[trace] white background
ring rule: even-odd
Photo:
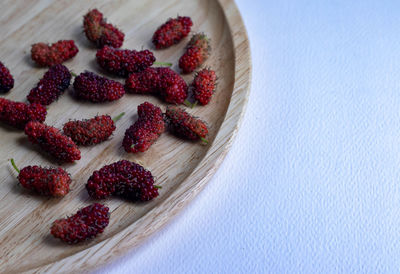
[[[249,102],[242,126],[231,150],[221,167],[205,189],[179,216],[139,247],[101,269],[96,273],[200,273],[369,272],[400,272],[400,266],[400,69],[400,1],[373,0],[278,0],[254,1],[238,0],[237,3],[244,19],[250,39],[253,67],[253,77]]]

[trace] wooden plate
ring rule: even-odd
[[[60,128],[69,119],[91,118],[97,114],[108,114],[115,116],[123,111],[127,113],[118,123],[112,139],[97,146],[81,148],[82,159],[74,164],[63,165],[73,177],[72,190],[64,199],[47,198],[35,195],[21,188],[17,183],[15,171],[11,168],[8,159],[14,158],[19,167],[36,164],[45,166],[54,165],[54,161],[28,142],[23,132],[1,125],[0,200],[0,272],[62,272],[83,271],[103,264],[135,246],[162,226],[182,209],[204,186],[214,173],[229,149],[246,105],[250,79],[250,56],[247,35],[240,15],[233,1],[229,0],[168,1],[164,0],[144,1],[125,0],[115,1],[53,1],[47,0],[21,1],[5,1],[1,2],[0,60],[9,67],[15,79],[15,87],[5,98],[26,102],[26,95],[47,70],[36,67],[30,59],[30,45],[37,42],[53,42],[63,39],[74,39],[80,50],[75,58],[64,64],[76,73],[87,70],[106,75],[97,65],[94,59],[96,51],[82,33],[82,16],[91,8],[97,8],[104,13],[110,22],[120,27],[127,34],[123,47],[136,49],[147,48],[153,49],[150,41],[154,30],[168,18],[178,14],[190,16],[194,20],[193,32],[204,32],[211,38],[212,54],[205,66],[215,69],[219,78],[218,90],[209,105],[187,110],[206,121],[210,127],[209,146],[183,141],[166,132],[147,152],[139,154],[128,154],[120,146],[125,131],[137,118],[137,105],[145,101],[159,105],[164,111],[166,104],[157,98],[127,94],[120,100],[106,104],[93,104],[74,101],[67,92],[56,102],[49,106],[46,123]],[[78,245],[66,245],[49,235],[50,225],[55,219],[73,214],[80,208],[94,202],[89,197],[84,187],[87,180],[94,170],[121,159],[136,161],[152,172],[158,185],[162,186],[159,197],[148,203],[133,203],[116,197],[102,202],[110,208],[111,216],[110,223],[103,234],[92,240]],[[190,37],[170,49],[153,51],[158,61],[173,62],[173,69],[178,70],[177,61]],[[185,75],[185,80],[190,84],[194,75]]]

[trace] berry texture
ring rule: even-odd
[[[195,99],[202,105],[207,105],[211,99],[212,96],[215,91],[216,80],[216,76],[215,71],[208,69],[204,69],[199,72],[196,75],[192,84],[193,91]]]
[[[49,67],[49,69],[44,75],[35,88],[32,89],[28,95],[27,98],[30,103],[39,103],[43,105],[48,105],[57,100],[60,95],[69,87],[71,78],[71,74],[68,69],[68,68],[61,64],[60,64]]]
[[[109,115],[101,115],[93,118],[80,121],[70,121],[65,124],[63,128],[64,134],[68,136],[78,145],[82,145],[86,146],[91,145],[98,144],[108,139],[112,134],[116,128],[114,122]]]
[[[86,188],[91,197],[97,199],[103,199],[112,195],[121,196],[133,201],[147,201],[153,199],[159,195],[157,187],[154,184],[154,180],[151,172],[145,169],[140,165],[126,160],[122,160],[103,167],[99,170],[95,171],[87,181]]]
[[[81,155],[80,151],[77,146],[70,137],[64,135],[57,129],[53,127],[38,122],[30,121],[25,127],[25,133],[30,141],[31,142],[40,146],[40,148],[48,153],[54,157],[61,162],[73,162],[80,159]]]
[[[14,87],[14,81],[13,77],[7,67],[1,62],[0,63],[0,93],[6,93]]]
[[[62,197],[66,195],[69,191],[69,186],[71,182],[71,179],[69,175],[64,169],[60,168],[45,168],[38,166],[29,166],[25,167],[19,171],[15,164],[13,159],[10,160],[15,169],[19,172],[18,179],[21,185],[25,188],[33,191],[41,195],[47,196],[58,197]]]
[[[179,66],[182,70],[183,73],[190,73],[194,71],[198,67],[207,59],[210,54],[211,50],[209,40],[205,34],[195,34],[191,39],[188,44],[185,52],[179,60]]]
[[[152,65],[156,60],[152,52],[148,50],[139,51],[124,49],[118,49],[106,46],[105,45],[102,49],[98,50],[96,55],[96,59],[98,63],[102,68],[110,73],[120,76],[124,76],[125,77],[134,72],[139,72]]]
[[[47,113],[45,107],[40,104],[35,103],[31,104],[26,104],[26,103],[11,101],[0,97],[0,121],[9,125],[20,129],[24,129],[25,125],[30,121],[37,121],[42,122],[45,120]]]
[[[179,16],[176,18],[171,18],[165,23],[158,28],[155,32],[153,36],[152,41],[154,45],[157,49],[161,49],[166,48],[178,43],[185,37],[190,33],[191,27],[193,23],[190,17],[183,17]]]
[[[97,9],[93,9],[84,16],[83,25],[86,36],[91,42],[95,43],[98,48],[102,48],[103,46],[108,45],[117,48],[121,47],[123,43],[124,39],[124,34],[119,29],[115,27],[111,24],[107,23],[105,18],[103,18],[103,14],[99,11]]]
[[[206,142],[205,139],[208,133],[208,129],[205,123],[199,119],[192,116],[182,109],[175,106],[167,107],[166,116],[167,120],[172,131],[180,137],[187,139],[194,140],[201,139]]]
[[[139,94],[143,94],[148,93],[157,94],[163,98],[166,102],[176,104],[182,104],[187,96],[188,88],[186,83],[182,77],[171,69],[166,67],[162,67],[154,68],[150,67],[141,72],[137,73],[132,73],[126,81],[125,86],[127,92]]]
[[[95,103],[99,103],[113,101],[121,98],[125,94],[125,90],[123,85],[116,81],[102,77],[91,72],[84,72],[75,78],[74,85],[74,96],[80,99],[87,100]]]
[[[73,40],[61,40],[57,42],[50,45],[43,43],[37,43],[32,45],[31,52],[31,59],[41,66],[51,66],[62,63],[67,60],[73,58],[79,51],[75,44]]]
[[[109,223],[109,208],[99,203],[95,203],[91,205],[83,208],[79,210],[76,214],[64,219],[59,219],[53,222],[50,232],[53,236],[69,244],[75,244],[95,237],[99,234],[102,233]]]
[[[126,130],[125,135],[123,141],[123,146],[126,152],[136,153],[137,152],[143,152],[149,149],[149,148],[159,137],[163,133],[165,129],[165,124],[162,112],[160,108],[148,102],[146,102],[138,106],[138,120],[130,127]]]

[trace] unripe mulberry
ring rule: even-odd
[[[73,40],[61,40],[57,42],[50,45],[43,43],[37,43],[32,45],[31,52],[31,59],[41,66],[51,66],[62,63],[74,57],[79,51],[75,44]]]
[[[54,157],[61,162],[73,162],[80,159],[81,155],[80,151],[77,146],[70,137],[64,135],[57,129],[53,127],[43,124],[39,122],[34,122],[30,121],[25,127],[25,133],[30,141],[34,144],[38,144],[42,149]]]
[[[179,16],[176,18],[171,18],[165,23],[158,28],[155,32],[153,36],[152,41],[156,48],[159,49],[166,48],[178,43],[185,37],[190,33],[191,27],[193,23],[190,17],[185,17]]]
[[[163,133],[165,129],[165,124],[162,112],[160,108],[148,102],[146,102],[138,106],[138,120],[130,127],[126,130],[125,135],[123,141],[123,146],[125,151],[134,153],[137,152],[143,152],[147,150],[159,137]]]
[[[93,9],[87,13],[84,17],[83,25],[86,36],[91,42],[95,43],[98,48],[102,48],[103,46],[108,45],[117,48],[121,47],[123,43],[124,39],[124,33],[117,28],[111,24],[107,23],[105,18],[103,18],[103,14],[99,11],[97,9]]]
[[[125,49],[116,49],[105,45],[102,49],[98,50],[96,55],[96,59],[98,63],[102,68],[110,73],[121,76],[127,76],[131,73],[141,71],[150,66],[154,63],[156,59],[151,51],[147,50],[138,51]]]
[[[64,169],[60,168],[45,168],[38,166],[29,166],[25,167],[19,171],[15,164],[13,159],[10,160],[13,166],[19,174],[18,179],[21,185],[25,188],[33,191],[41,195],[47,196],[58,197],[62,197],[66,195],[69,191],[69,186],[71,182],[71,179],[69,175]]]
[[[103,199],[113,195],[121,196],[134,201],[147,201],[159,196],[157,186],[154,185],[154,180],[151,172],[145,169],[140,165],[126,160],[122,160],[106,166],[94,172],[89,179],[86,185],[86,189],[91,197],[97,199]]]
[[[109,223],[109,208],[99,203],[95,203],[91,205],[83,208],[79,210],[76,214],[64,219],[59,219],[55,221],[52,226],[50,231],[53,236],[69,244],[75,244],[95,237],[104,231],[105,227],[107,227]]]
[[[207,59],[210,54],[211,50],[209,40],[205,34],[194,34],[187,46],[186,50],[179,60],[179,66],[182,70],[183,73],[190,73],[194,71],[198,67]]]
[[[40,104],[35,103],[31,104],[26,104],[26,103],[11,101],[0,97],[0,121],[9,125],[20,129],[24,129],[25,125],[30,121],[35,121],[42,122],[45,120],[47,113],[46,108]]]
[[[0,93],[6,93],[14,87],[14,79],[10,72],[6,66],[5,67],[1,61],[0,64]]]
[[[123,85],[116,81],[102,77],[91,72],[84,72],[75,78],[73,85],[74,87],[74,96],[80,99],[87,100],[95,103],[99,103],[113,101],[121,98],[125,94],[125,90]]]
[[[71,74],[68,69],[68,68],[61,64],[50,67],[49,69],[44,75],[35,88],[32,89],[28,95],[27,98],[30,103],[39,103],[43,105],[48,105],[57,100],[60,95],[69,87],[71,78]]]

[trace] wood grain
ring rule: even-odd
[[[91,8],[96,7],[104,13],[108,20],[122,29],[127,34],[123,47],[136,49],[149,48],[153,50],[150,40],[155,29],[168,18],[178,14],[190,16],[194,22],[193,32],[204,32],[211,38],[212,54],[205,65],[216,70],[219,80],[217,91],[210,104],[206,106],[189,109],[190,112],[206,121],[210,127],[209,146],[183,141],[169,134],[164,134],[147,152],[139,154],[128,154],[120,147],[125,130],[135,121],[137,106],[146,100],[158,105],[165,111],[166,104],[157,98],[127,94],[119,101],[101,105],[75,101],[67,92],[56,102],[50,105],[46,123],[60,128],[67,120],[79,118],[89,118],[99,114],[117,115],[124,110],[127,114],[117,123],[117,129],[111,140],[97,146],[82,148],[82,159],[74,164],[63,165],[73,177],[70,193],[62,199],[54,199],[38,196],[24,190],[17,184],[16,175],[8,161],[12,156],[20,167],[35,164],[48,166],[54,165],[54,161],[28,142],[24,134],[20,131],[1,125],[0,130],[2,141],[0,145],[0,273],[28,272],[33,273],[52,272],[80,272],[97,267],[133,248],[161,227],[181,210],[204,186],[215,172],[228,151],[241,119],[246,104],[250,81],[250,54],[247,36],[241,17],[233,0],[182,1],[172,0],[136,1],[130,0],[108,1],[53,1],[47,0],[24,1],[2,1],[0,60],[6,64],[13,74],[16,82],[14,89],[4,97],[14,100],[26,101],[26,95],[47,70],[34,66],[29,55],[30,45],[36,42],[54,42],[61,39],[75,39],[80,51],[76,57],[64,64],[76,73],[86,70],[109,76],[99,69],[94,60],[95,50],[82,33],[82,16]],[[102,201],[110,208],[111,214],[110,224],[102,235],[91,241],[72,246],[63,244],[49,235],[49,227],[55,219],[66,216],[93,202],[87,195],[84,185],[94,170],[121,159],[126,159],[138,162],[151,171],[156,178],[157,184],[162,186],[159,197],[148,203],[134,203],[118,198]],[[172,62],[178,71],[177,62],[190,36],[177,45],[165,50],[154,51],[158,61]],[[185,80],[190,83],[194,75],[185,75]],[[122,82],[122,78],[113,78]]]

